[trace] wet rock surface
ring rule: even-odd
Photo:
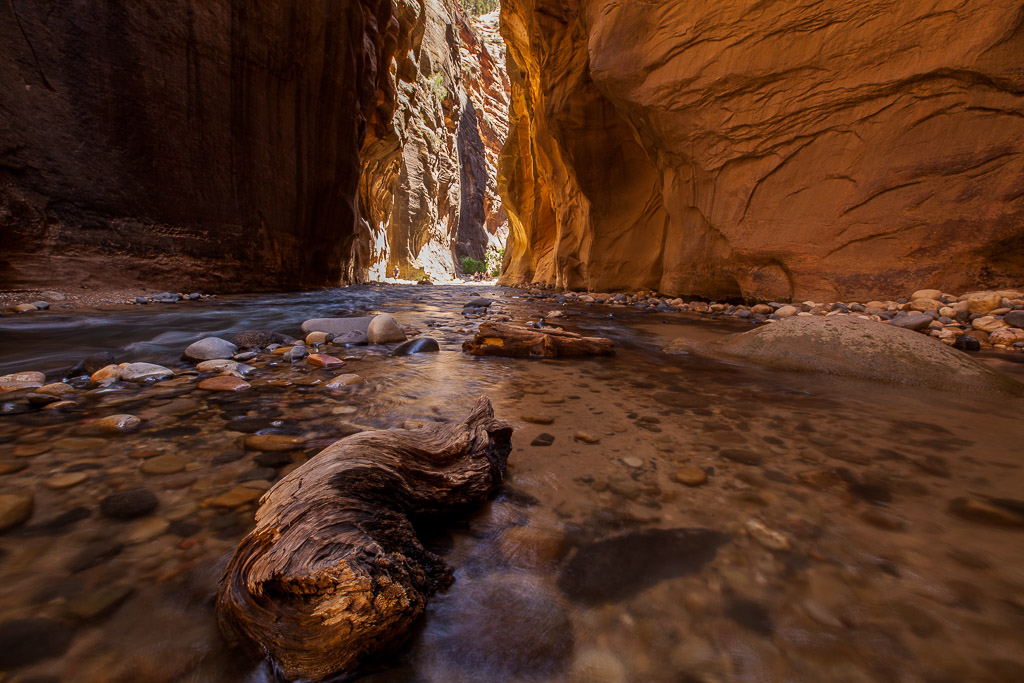
[[[916,285],[923,296],[941,288],[1018,285],[1024,277],[1019,176],[1024,148],[1024,121],[1018,117],[1020,35],[1007,36],[1006,26],[1016,26],[1019,7],[1014,0],[993,0],[964,9],[954,0],[931,5],[902,5],[897,13],[884,3],[836,1],[788,5],[751,13],[748,4],[525,0],[501,5],[513,84],[510,141],[503,154],[506,209],[514,219],[503,284],[546,283],[570,289],[615,290],[650,288],[666,293],[785,301],[870,295]],[[978,97],[990,103],[983,113],[970,106]],[[822,30],[835,31],[835,39],[823,40]],[[989,83],[1013,83],[1007,90]],[[933,88],[947,95],[932,99]]]
[[[590,604],[622,601],[664,580],[697,572],[714,559],[719,547],[728,541],[728,535],[709,529],[651,529],[597,541],[579,548],[559,574],[559,586],[569,599]]]

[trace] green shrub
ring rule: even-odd
[[[483,273],[486,272],[485,262],[477,260],[467,256],[462,258],[460,261],[460,265],[462,273],[467,274]]]
[[[437,102],[440,103],[447,97],[448,93],[446,85],[444,83],[443,72],[438,72],[427,79],[428,83],[428,89],[432,94]]]
[[[500,0],[462,0],[462,5],[466,12],[472,15],[480,15],[489,13],[500,7]]]

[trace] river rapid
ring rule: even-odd
[[[57,382],[65,369],[92,352],[111,351],[119,360],[159,363],[184,374],[153,384],[84,385],[70,409],[0,416],[0,491],[32,492],[35,510],[27,524],[0,534],[0,682],[61,681],[276,681],[276,671],[263,657],[227,648],[217,631],[213,600],[221,570],[252,522],[260,492],[337,439],[363,430],[400,428],[465,418],[478,395],[490,396],[496,414],[516,427],[506,483],[496,499],[450,529],[424,529],[424,542],[455,569],[456,582],[433,599],[409,643],[358,677],[367,681],[911,681],[1024,681],[1024,547],[1021,532],[982,514],[969,519],[951,512],[963,496],[1024,507],[1021,401],[911,389],[665,355],[661,347],[679,336],[708,339],[752,328],[745,322],[559,302],[550,294],[482,286],[363,286],[309,293],[223,297],[211,301],[0,318],[0,374],[38,369]],[[439,340],[441,353],[391,358],[388,346],[325,347],[347,362],[338,372],[262,355],[247,392],[201,392],[180,353],[193,340],[266,328],[297,336],[304,319],[384,313]],[[477,294],[496,300],[486,317],[526,322],[559,308],[561,327],[614,340],[615,357],[540,361],[470,357],[459,350],[481,319],[462,316],[462,304]],[[98,502],[118,490],[146,488],[159,499],[155,512],[129,522],[102,516]],[[141,417],[141,428],[127,434],[97,435],[88,423],[114,413]],[[243,444],[254,433],[297,437],[292,451],[254,451]],[[981,360],[1024,381],[1024,366],[991,352]],[[356,372],[367,382],[334,392],[323,385],[339,372]]]

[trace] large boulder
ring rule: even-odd
[[[778,370],[810,372],[946,390],[1024,395],[1024,385],[927,336],[909,330],[855,317],[797,317],[709,342],[678,339],[666,348],[668,353],[689,354],[732,362],[750,363]]]
[[[366,331],[368,341],[372,344],[384,344],[396,342],[402,342],[406,340],[406,335],[400,325],[389,314],[381,314],[372,319]]]
[[[366,333],[370,323],[374,319],[371,315],[362,317],[308,319],[302,324],[301,328],[304,333],[321,332],[338,336],[352,332]]]

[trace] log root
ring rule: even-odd
[[[372,657],[400,645],[424,609],[429,595],[452,582],[452,571],[442,559],[423,548],[409,518],[458,511],[479,505],[491,496],[501,484],[511,446],[512,426],[495,418],[488,398],[481,397],[464,423],[430,425],[416,430],[396,430],[362,433],[338,441],[283,478],[264,495],[256,515],[256,527],[239,544],[221,579],[217,601],[218,622],[229,642],[253,642],[275,661],[284,675],[290,678],[318,679],[334,674],[352,672]]]
[[[597,337],[585,337],[561,330],[548,328],[530,329],[499,323],[486,322],[481,324],[477,333],[472,340],[467,340],[463,345],[463,351],[472,355],[485,356],[552,358],[562,357],[605,356],[614,355],[613,343],[609,339]]]

